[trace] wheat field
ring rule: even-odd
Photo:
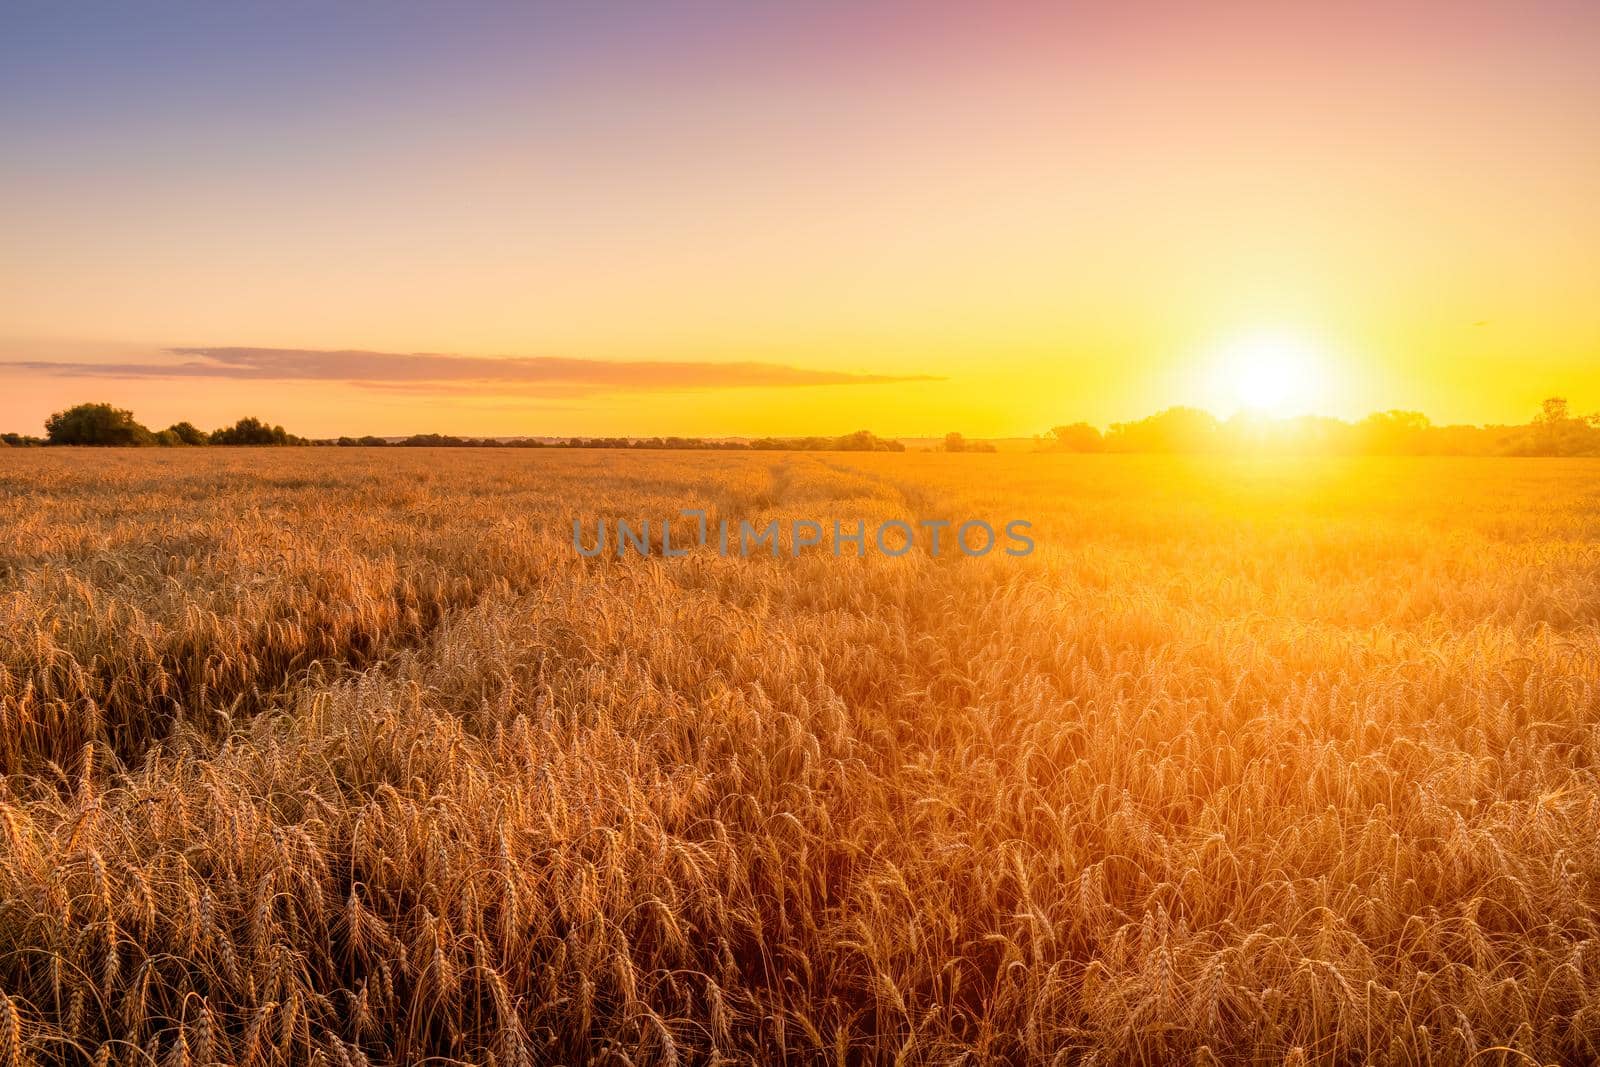
[[[1226,460],[1165,457],[193,449],[0,453],[0,1063],[231,1064],[1468,1064],[1591,1063],[1600,1051],[1600,469],[1583,460]],[[572,547],[572,519],[669,517],[686,507],[729,519],[1029,519],[1038,548],[1031,556],[721,556],[582,558]]]

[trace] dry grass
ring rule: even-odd
[[[1600,1054],[1600,471],[1588,461],[1334,461],[1288,465],[1130,457],[235,451],[72,453],[11,450],[0,472],[0,1063],[256,1064],[471,1063],[1589,1063]],[[1031,518],[1042,548],[1028,558],[579,560],[568,545],[572,516],[657,517],[697,503],[724,517]]]

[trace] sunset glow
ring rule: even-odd
[[[1524,422],[1553,393],[1586,411],[1600,406],[1600,7],[1562,0],[1533,3],[1049,5],[650,5],[36,6],[8,11],[0,38],[0,226],[0,429],[36,431],[50,411],[86,398],[115,400],[159,424],[260,414],[310,433],[838,433],[866,426],[890,434],[1030,435],[1073,419],[1102,425],[1179,404],[1359,416],[1398,406],[1445,421]],[[1220,386],[1211,366],[1218,345],[1281,324],[1338,362],[1326,389],[1312,385],[1294,356],[1258,355]],[[223,364],[194,352],[288,352],[292,361]],[[516,373],[480,372],[500,359],[524,361]],[[418,364],[415,353],[468,362]]]

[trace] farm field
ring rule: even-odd
[[[235,1065],[472,1063],[1581,1064],[1600,1060],[1600,461],[1489,459],[1250,460],[1136,456],[200,448],[0,450],[0,1062]],[[718,556],[585,558],[572,548],[572,521],[670,519],[688,507],[735,521],[1028,520],[1032,555]]]

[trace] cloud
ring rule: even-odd
[[[165,350],[176,360],[142,362],[93,362],[22,360],[0,361],[0,368],[22,369],[64,377],[115,379],[215,379],[268,381],[322,381],[418,392],[464,392],[486,387],[519,392],[562,393],[892,384],[940,379],[927,375],[896,376],[809,369],[762,362],[656,361],[615,361],[554,357],[478,357],[440,354],[240,347],[182,347]]]

